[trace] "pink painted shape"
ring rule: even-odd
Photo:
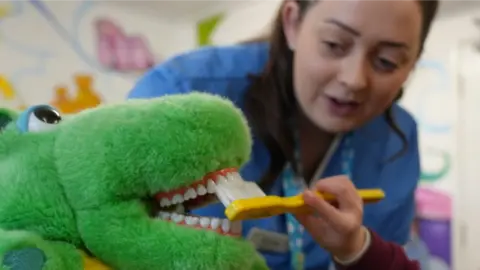
[[[116,61],[115,50],[117,42],[116,37],[123,35],[119,28],[109,20],[100,19],[96,23],[97,34],[98,42],[98,47],[97,51],[98,59],[102,65],[114,69],[116,66]]]
[[[423,187],[419,187],[416,192],[415,196],[417,207],[417,215],[421,218],[433,219],[450,220],[452,217],[452,201],[451,197],[447,194],[438,190],[430,188]]]
[[[144,69],[152,67],[154,64],[153,54],[150,51],[146,44],[146,41],[140,36],[133,36],[128,39],[131,51],[131,65],[136,69]]]
[[[105,66],[120,71],[133,71],[146,70],[154,65],[154,58],[153,54],[150,50],[145,39],[139,36],[127,36],[121,28],[111,21],[106,19],[101,19],[96,22],[98,45],[97,53],[100,63]]]

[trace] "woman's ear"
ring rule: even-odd
[[[402,97],[404,93],[404,89],[402,86],[398,92],[396,98],[395,96],[394,102],[395,102],[399,101]]]
[[[287,0],[281,7],[282,22],[283,28],[284,33],[288,47],[293,51],[295,50],[296,42],[300,26],[301,20],[300,8],[296,2],[294,1]]]

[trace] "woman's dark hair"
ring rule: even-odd
[[[283,169],[287,161],[294,165],[294,142],[291,127],[286,120],[296,113],[297,105],[293,89],[293,53],[288,46],[283,30],[281,7],[280,7],[271,32],[267,35],[258,37],[243,43],[268,42],[270,47],[269,60],[263,72],[259,75],[252,76],[252,83],[246,94],[245,101],[245,113],[253,130],[254,136],[262,140],[270,154],[270,165],[260,181],[262,189],[269,189]],[[438,0],[418,0],[421,7],[422,17],[421,46],[420,53],[422,52],[425,40],[428,34],[433,20],[437,12]],[[406,136],[394,121],[391,106],[385,111],[384,116],[388,124],[400,138],[403,144],[402,149],[389,160],[404,154],[408,147],[408,142]],[[316,0],[295,0],[299,7],[302,19]],[[394,102],[398,101],[404,92],[401,88]]]

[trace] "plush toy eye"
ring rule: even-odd
[[[32,132],[49,130],[57,124],[61,122],[62,118],[58,112],[52,108],[47,106],[39,106],[34,109],[30,114],[28,122],[28,131]]]

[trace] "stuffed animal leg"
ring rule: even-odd
[[[74,246],[64,242],[51,241],[45,240],[33,233],[25,231],[9,231],[0,229],[0,248],[1,264],[0,269],[5,270],[63,270],[67,269],[72,270],[83,270],[83,259],[80,253]]]

